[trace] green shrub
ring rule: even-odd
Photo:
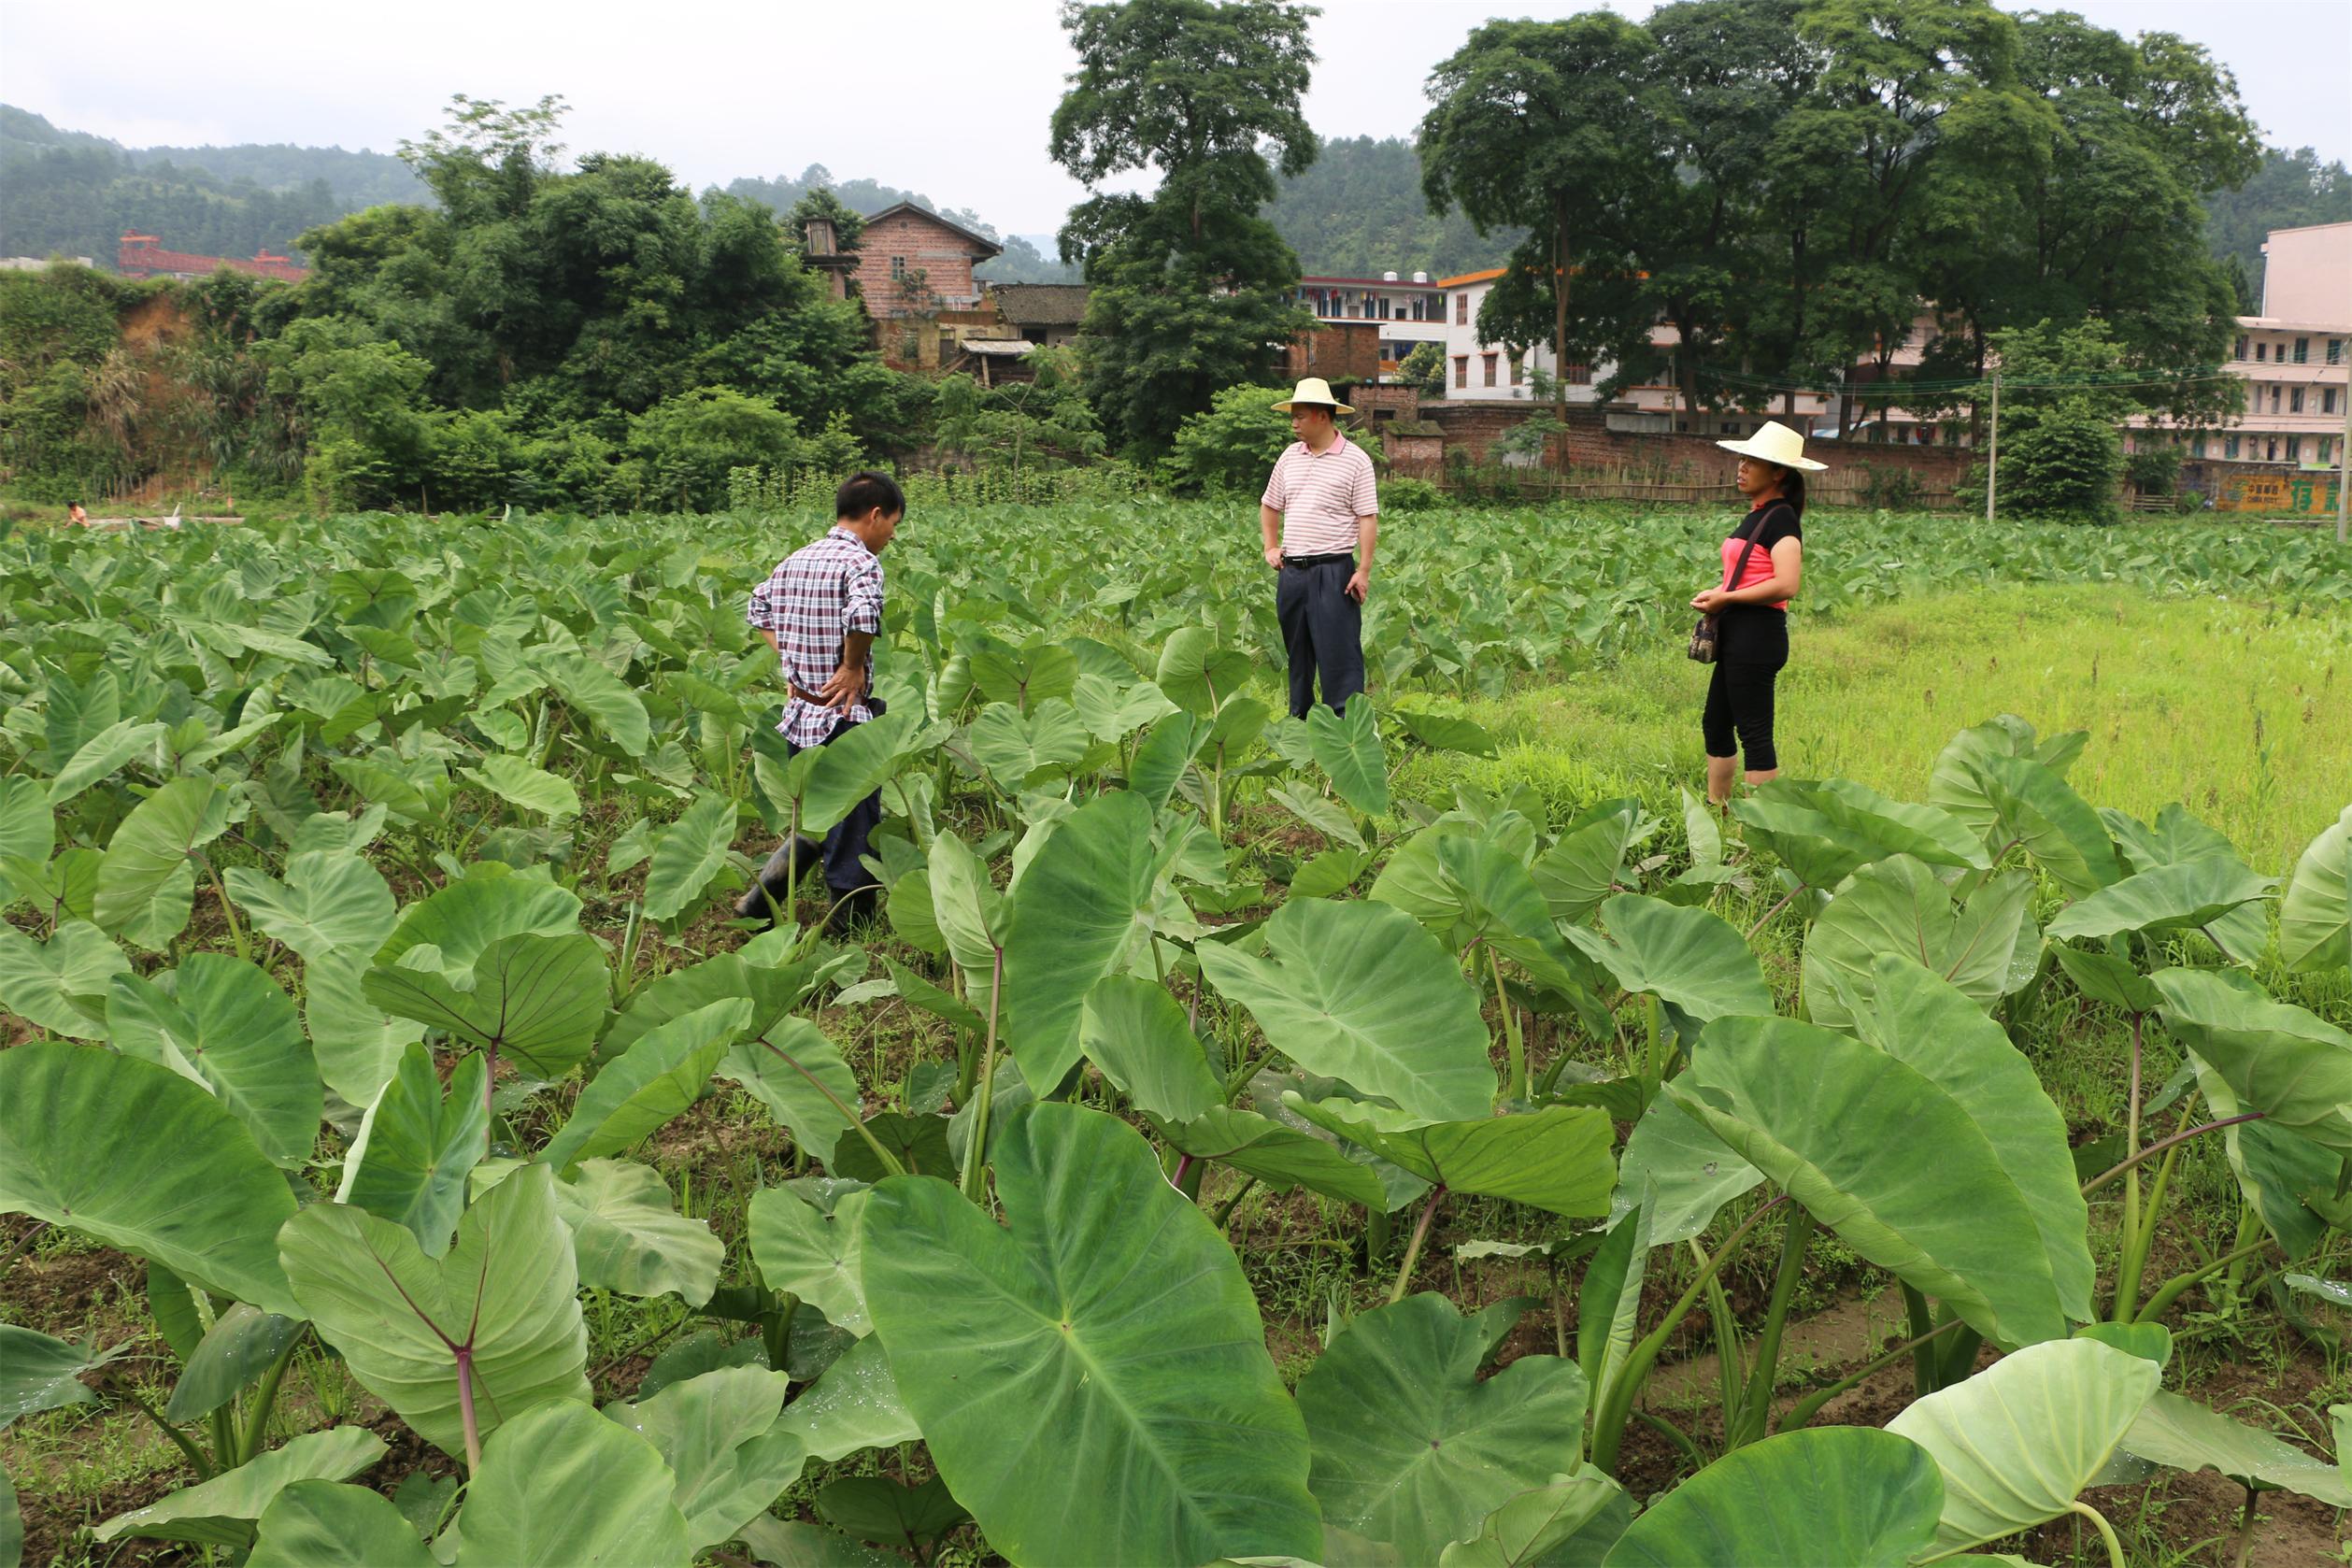
[[[2182,465],[2182,454],[2177,447],[2164,446],[2142,449],[2127,455],[2124,473],[2132,489],[2146,495],[2170,495],[2174,493]]]
[[[1436,511],[1445,505],[1445,493],[1433,482],[1408,476],[1386,480],[1379,487],[1380,508],[1385,512],[1405,515]]]

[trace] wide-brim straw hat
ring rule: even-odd
[[[1271,406],[1275,411],[1287,413],[1299,405],[1326,406],[1337,413],[1353,413],[1353,408],[1337,398],[1325,378],[1309,378],[1299,381],[1290,398],[1274,403]]]
[[[1747,440],[1719,440],[1717,445],[1725,449],[1786,468],[1811,471],[1823,471],[1827,464],[1803,457],[1803,438],[1799,433],[1775,421],[1766,421]]]

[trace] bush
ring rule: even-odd
[[[2120,439],[2112,416],[2083,399],[2068,399],[2042,410],[2003,445],[1999,499],[2017,515],[2043,519],[2107,522],[2115,520],[2117,484],[2124,465]]]
[[[1190,493],[1256,494],[1261,491],[1277,459],[1292,440],[1287,417],[1270,406],[1283,395],[1276,389],[1244,383],[1215,393],[1209,409],[1187,417],[1178,429],[1163,468],[1172,489]],[[1361,432],[1343,425],[1342,434],[1380,462],[1377,446]]]
[[[2131,453],[2126,458],[2125,474],[2131,488],[2140,493],[2157,496],[2170,495],[2174,492],[2183,461],[2181,452],[2175,446],[2145,448]]]
[[[1378,488],[1381,509],[1385,512],[1405,515],[1435,511],[1445,504],[1445,493],[1433,482],[1414,478],[1404,477],[1388,479]]]

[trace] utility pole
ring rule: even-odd
[[[1998,463],[1999,399],[2001,374],[1997,367],[1992,373],[1991,384],[1989,448],[1986,506],[1986,520],[1989,523],[1995,520],[1995,509]]]
[[[2347,397],[2346,420],[2345,433],[2339,443],[2339,464],[2337,506],[2336,538],[2339,544],[2347,543],[2347,500],[2352,497],[2352,397]]]

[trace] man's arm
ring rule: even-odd
[[[1264,558],[1270,567],[1279,569],[1282,563],[1282,553],[1279,543],[1279,529],[1282,513],[1274,506],[1262,502],[1261,508],[1262,535]]]
[[[1357,520],[1359,535],[1358,565],[1344,591],[1360,604],[1364,603],[1368,591],[1369,577],[1374,562],[1378,533],[1378,517],[1376,512],[1361,515]]]

